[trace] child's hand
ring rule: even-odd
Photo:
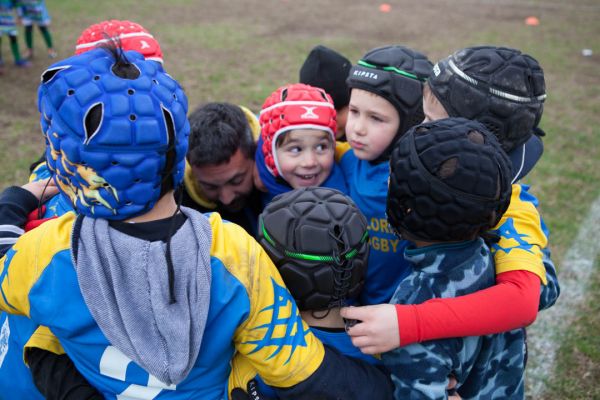
[[[448,384],[446,390],[447,388],[448,394],[448,400],[461,400],[461,398],[459,394],[458,394],[456,390],[457,382],[456,378],[452,375],[451,374],[448,378]]]
[[[26,190],[33,194],[38,200],[44,201],[58,194],[58,188],[52,178],[41,180],[28,183],[20,187]]]
[[[344,318],[359,321],[355,325],[348,328],[347,331],[351,338],[353,344],[357,347],[365,354],[379,354],[399,347],[400,343],[396,310],[394,305],[390,304],[384,304],[380,305],[355,307],[346,307],[341,309],[341,316]]]

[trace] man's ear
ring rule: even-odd
[[[260,191],[263,192],[267,192],[267,189],[260,177],[256,163],[254,163],[253,168],[253,179],[254,187]]]

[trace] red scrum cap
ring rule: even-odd
[[[275,177],[281,176],[277,168],[276,155],[276,145],[278,137],[288,131],[298,129],[314,129],[324,131],[329,133],[335,142],[336,124],[336,111],[331,97],[322,89],[299,83],[280,87],[265,100],[260,113],[261,136],[263,141],[262,150],[267,168]]]
[[[77,42],[75,53],[77,55],[95,48],[100,44],[105,43],[113,37],[119,38],[122,48],[127,51],[132,50],[137,51],[143,55],[146,60],[153,60],[163,64],[163,58],[162,51],[158,42],[145,28],[135,22],[116,20],[108,20],[90,26],[82,32]]]

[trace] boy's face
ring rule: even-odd
[[[360,159],[369,161],[377,158],[387,149],[396,135],[400,124],[400,120],[399,115],[393,105],[382,97],[361,89],[354,88],[351,93],[348,116],[346,126],[346,137],[348,142],[354,150],[354,154]]]
[[[425,117],[424,122],[429,122],[441,119],[448,118],[449,115],[441,103],[433,93],[428,84],[425,83],[423,93],[423,109]]]
[[[328,132],[312,129],[300,129],[287,132],[281,140],[281,144],[277,144],[276,154],[279,172],[284,180],[294,189],[311,186],[320,186],[330,175],[334,160],[334,147],[332,141],[331,136]]]

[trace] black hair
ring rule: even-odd
[[[119,37],[111,37],[105,33],[103,35],[108,41],[97,46],[102,48],[113,55],[115,62],[111,69],[115,75],[123,79],[129,79],[133,80],[138,78],[141,72],[135,65],[128,60],[125,54]]]
[[[208,103],[193,111],[189,116],[190,127],[189,144],[187,159],[190,164],[196,166],[226,163],[239,149],[246,158],[254,159],[256,144],[246,116],[240,107],[229,103]]]

